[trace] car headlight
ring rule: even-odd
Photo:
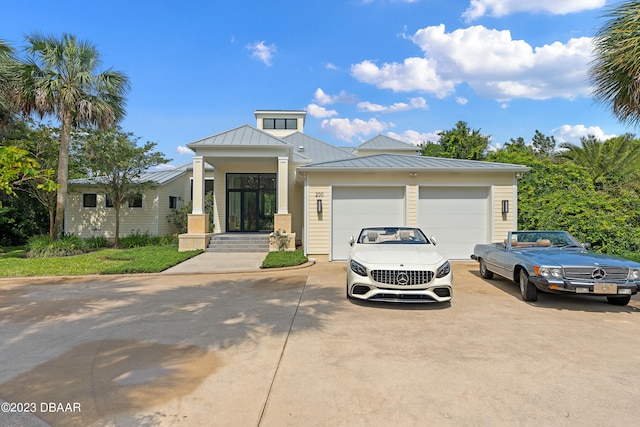
[[[449,261],[447,261],[439,267],[437,271],[436,276],[437,278],[441,278],[447,276],[450,272],[451,270]]]
[[[351,270],[357,274],[361,276],[367,276],[367,272],[365,267],[359,263],[353,260],[351,260],[350,265]]]
[[[557,267],[539,266],[534,266],[534,273],[539,276],[547,278],[563,278],[562,268]]]
[[[628,278],[630,279],[628,280],[639,280],[640,278],[640,269],[630,269]]]

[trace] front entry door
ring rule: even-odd
[[[227,230],[231,231],[248,232],[259,231],[258,198],[258,192],[253,190],[229,190],[228,195],[229,201]]]

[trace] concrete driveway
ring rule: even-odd
[[[478,276],[476,262],[455,262],[454,268],[454,295],[452,304],[415,306],[349,303],[344,297],[345,263],[325,263],[288,271],[208,275],[153,275],[42,280],[0,280],[0,398],[11,404],[0,411],[0,425],[111,426],[218,425],[222,426],[431,425],[532,425],[628,426],[640,424],[640,299],[636,295],[628,307],[614,307],[600,299],[542,295],[534,305],[521,301],[516,285],[505,280],[484,281]]]

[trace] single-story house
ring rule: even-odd
[[[213,234],[230,233],[242,234],[269,233],[280,230],[288,234],[291,242],[303,248],[306,255],[322,260],[345,260],[348,253],[348,239],[363,227],[375,225],[397,225],[418,226],[437,239],[439,250],[451,259],[468,259],[475,244],[505,239],[508,231],[517,228],[517,182],[528,166],[419,156],[417,147],[380,134],[354,148],[337,147],[304,134],[305,110],[255,110],[256,126],[244,125],[187,144],[195,153],[192,163],[172,170],[146,173],[141,179],[153,181],[156,185],[121,210],[121,234],[125,235],[137,232],[158,235],[177,232],[166,217],[184,201],[193,200],[193,210],[188,221],[188,233],[180,235],[180,250],[206,249]],[[65,231],[83,237],[101,236],[114,237],[115,213],[105,195],[96,190],[95,181],[90,179],[70,180],[68,203],[65,214]],[[205,212],[205,193],[213,191],[213,219]]]

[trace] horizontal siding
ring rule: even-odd
[[[331,208],[331,186],[309,186],[308,197],[309,215],[308,220],[309,227],[308,234],[309,238],[308,247],[308,253],[312,255],[328,255],[330,252],[330,238],[331,232],[330,228]],[[317,213],[317,200],[321,197],[323,206],[322,213]]]
[[[492,241],[502,241],[507,238],[508,232],[514,230],[516,227],[515,221],[516,207],[515,188],[512,186],[493,186],[493,193],[492,215],[493,219],[493,237]],[[509,213],[505,214],[502,214],[502,200],[509,200]]]

